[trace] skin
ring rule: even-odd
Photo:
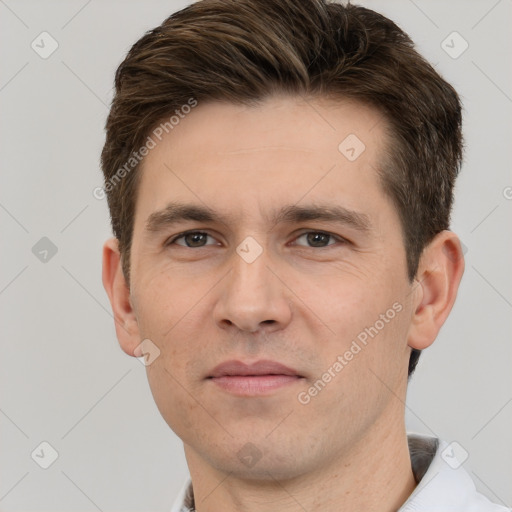
[[[457,236],[448,230],[438,234],[423,253],[415,281],[408,281],[400,220],[395,207],[382,188],[376,171],[387,143],[385,120],[373,109],[349,101],[275,96],[251,107],[216,102],[200,104],[145,157],[137,199],[132,250],[131,289],[125,285],[116,239],[106,241],[103,251],[103,283],[111,301],[120,345],[128,355],[140,355],[140,341],[150,339],[161,353],[146,369],[155,402],[167,423],[183,441],[199,511],[324,511],[398,510],[416,486],[411,469],[404,420],[408,362],[411,348],[425,349],[433,342],[453,305],[465,263]],[[218,363],[235,359],[248,363],[270,358],[296,370],[303,377],[264,396],[234,396],[207,378]],[[274,224],[269,219],[271,212],[285,205],[327,204],[341,205],[366,216],[370,226],[364,232],[343,223],[319,220]],[[170,200],[205,205],[226,216],[225,222],[183,221],[154,234],[145,231],[145,222],[153,212],[163,209]],[[371,326],[397,302],[402,309],[305,405],[296,398],[326,373],[365,328]],[[367,148],[351,162],[337,148],[349,134],[356,134]],[[264,251],[250,264],[235,249],[248,235],[254,238]],[[165,243],[188,229],[210,234],[198,240],[182,238],[165,247]],[[307,237],[310,232],[334,235],[320,238],[320,246]],[[251,466],[239,453],[253,455]]]

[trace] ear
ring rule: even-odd
[[[445,230],[436,235],[422,253],[413,287],[413,315],[408,337],[408,345],[412,348],[421,350],[428,347],[433,343],[450,312],[455,301],[458,289],[464,270],[464,258],[460,240],[453,232]]]
[[[103,250],[103,258],[102,281],[109,298],[113,311],[117,338],[122,349],[129,355],[136,357],[143,355],[136,351],[141,342],[137,319],[130,298],[130,291],[127,285],[122,269],[120,253],[118,247],[118,240],[115,238],[111,238],[104,243]]]

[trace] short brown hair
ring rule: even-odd
[[[129,286],[130,272],[130,253],[140,164],[133,156],[143,145],[154,127],[190,101],[226,101],[238,104],[254,104],[277,92],[299,95],[319,95],[353,99],[377,109],[390,124],[392,142],[378,171],[384,189],[393,201],[400,216],[407,259],[407,272],[411,282],[415,276],[422,251],[437,233],[448,228],[453,198],[453,186],[462,160],[461,107],[457,93],[414,48],[413,42],[394,22],[368,8],[318,0],[201,0],[173,14],[135,43],[117,70],[115,78],[115,93],[106,125],[106,139],[101,158],[113,231],[119,242],[123,272]],[[415,368],[420,351],[413,349],[409,363],[409,376]],[[132,168],[125,167],[132,158]]]

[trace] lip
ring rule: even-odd
[[[226,391],[239,396],[246,396],[265,395],[284,387],[300,381],[303,377],[295,370],[275,361],[265,360],[261,360],[251,364],[247,364],[237,360],[233,360],[222,363],[214,368],[208,379]]]
[[[209,378],[214,378],[226,376],[251,376],[274,375],[300,376],[297,371],[282,364],[271,360],[263,360],[257,361],[251,364],[247,364],[237,360],[231,360],[220,364],[213,369]]]

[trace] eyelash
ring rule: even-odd
[[[340,243],[345,244],[349,241],[341,237],[328,232],[311,230],[302,233],[295,238],[294,241],[306,235],[311,234],[319,234],[328,236],[336,240]],[[215,238],[208,233],[204,231],[193,231],[186,231],[179,234],[169,240],[164,244],[166,247],[174,244],[178,240],[188,235],[193,234],[203,234]],[[298,246],[300,247],[314,249],[326,249],[336,244],[329,244],[323,247],[303,246]],[[208,246],[190,247],[185,245],[181,245],[177,244],[181,247],[192,249],[198,249],[203,248]]]

